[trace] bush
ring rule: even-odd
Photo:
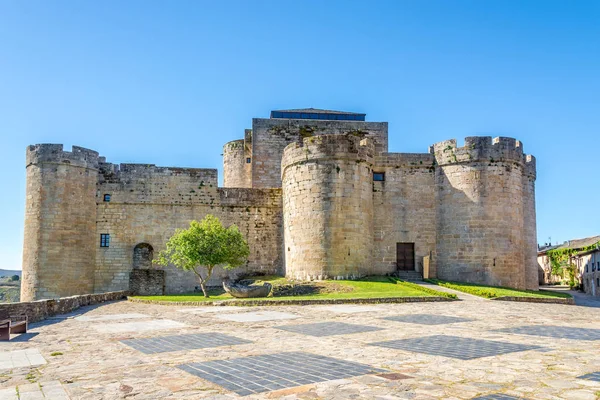
[[[15,274],[16,275],[12,275],[10,278],[11,281],[19,281],[20,277],[19,276]]]

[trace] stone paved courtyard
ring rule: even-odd
[[[596,399],[600,394],[600,341],[596,335],[600,329],[600,308],[494,301],[465,300],[460,302],[364,305],[260,307],[187,307],[140,304],[123,301],[78,310],[75,315],[56,318],[32,325],[29,333],[0,344],[0,399],[17,399],[17,385],[21,399],[232,399],[242,396],[249,399],[519,399]],[[376,345],[387,342],[394,344],[387,347]],[[457,317],[460,321],[441,317]]]

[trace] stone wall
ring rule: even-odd
[[[415,269],[421,272],[423,256],[431,255],[430,277],[532,289],[538,288],[535,217],[535,158],[524,155],[521,143],[511,138],[467,137],[465,147],[457,147],[455,139],[434,145],[428,154],[387,153],[387,123],[349,121],[253,119],[253,130],[245,130],[244,139],[228,143],[224,150],[225,186],[245,186],[219,188],[216,169],[160,167],[150,164],[111,164],[93,151],[77,147],[68,153],[59,145],[31,145],[27,152],[27,188],[22,299],[28,300],[84,293],[129,290],[132,269],[148,269],[172,233],[212,213],[227,225],[236,224],[248,242],[251,252],[247,264],[233,272],[217,269],[209,285],[219,285],[221,277],[245,274],[282,274],[301,279],[321,279],[392,273],[396,271],[397,243],[415,243]],[[165,293],[178,293],[200,290],[194,273],[164,267]],[[100,235],[110,234],[110,247],[100,247]],[[384,173],[384,181],[373,181],[373,172]]]
[[[372,274],[371,254],[373,239],[373,202],[371,169],[375,150],[371,138],[362,139],[353,135],[328,135],[304,138],[303,142],[289,145],[283,153],[282,168],[286,276],[297,279],[308,279],[349,278]]]
[[[596,250],[574,257],[572,261],[577,266],[578,270],[579,279],[585,293],[600,297],[600,250]]]
[[[155,255],[162,250],[167,240],[177,229],[186,228],[191,220],[200,220],[210,213],[216,216],[226,225],[236,224],[249,243],[251,253],[247,264],[238,270],[230,272],[234,276],[241,273],[283,273],[281,189],[217,188],[217,170],[173,168],[165,168],[148,165],[121,164],[120,166],[103,163],[101,167],[102,174],[99,181],[96,236],[108,232],[111,236],[111,243],[109,248],[95,247],[95,291],[128,290],[135,246],[141,243],[151,245]],[[166,293],[181,293],[195,290],[199,285],[195,275],[172,267],[165,267]],[[214,279],[208,284],[217,284],[227,273],[217,268]],[[110,202],[102,202],[104,193],[112,195]]]
[[[396,272],[397,266],[396,261],[397,255],[396,243],[415,243],[415,271],[423,272],[423,257],[427,255],[434,255],[436,243],[436,208],[434,188],[434,156],[429,154],[384,153],[376,156],[373,171],[385,174],[384,181],[373,181],[374,232],[373,259],[373,274],[384,274]],[[430,259],[430,276],[435,278],[435,257]]]
[[[133,269],[130,273],[129,291],[130,291],[132,295],[161,295],[165,294],[165,271],[158,269]]]
[[[471,137],[466,139],[464,147],[457,148],[455,139],[433,145],[431,151],[436,159],[435,177],[436,181],[437,229],[436,261],[438,278],[450,280],[519,288],[538,289],[537,276],[536,248],[531,248],[536,233],[529,215],[534,212],[532,187],[533,177],[529,159],[524,155],[520,142],[510,138]]]
[[[284,148],[291,143],[300,141],[304,138],[313,136],[351,133],[362,136],[372,137],[377,152],[387,152],[388,140],[388,122],[335,121],[316,120],[272,119],[253,119],[252,138],[252,188],[270,188],[281,187],[281,162]]]
[[[100,239],[95,235],[96,221],[96,185],[98,173],[98,152],[74,146],[71,152],[63,151],[63,145],[42,144],[28,147],[26,154],[26,203],[24,233],[23,272],[21,287],[21,301],[27,301],[43,298],[55,298],[67,295],[90,293],[94,291],[94,254]]]
[[[40,300],[28,302],[10,303],[4,303],[0,304],[0,319],[16,318],[22,315],[27,315],[29,322],[35,322],[40,321],[52,316],[66,314],[84,306],[123,299],[128,295],[128,291],[113,292],[96,294],[86,294],[47,300]]]

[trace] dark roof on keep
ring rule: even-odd
[[[301,109],[275,110],[271,111],[270,118],[302,119],[338,120],[347,120],[364,121],[366,114],[362,113],[347,112],[341,111],[310,108],[305,108]]]
[[[307,113],[330,114],[335,114],[356,115],[367,115],[363,113],[346,112],[344,111],[329,110],[312,108],[304,108],[302,109],[298,109],[278,110],[274,110],[271,112],[284,112]]]

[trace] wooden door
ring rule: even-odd
[[[397,243],[397,269],[404,271],[414,271],[415,269],[414,243]]]

